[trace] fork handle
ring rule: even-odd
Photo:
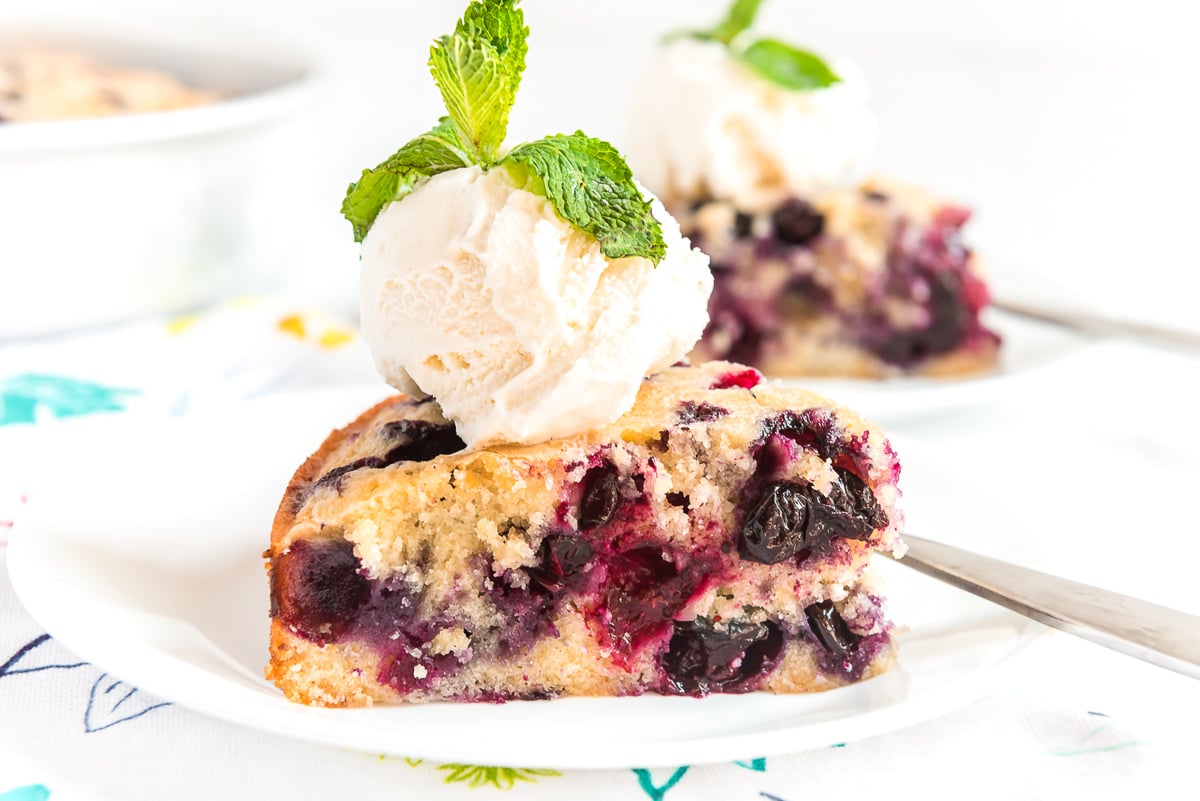
[[[1200,617],[1135,598],[1026,568],[916,536],[905,534],[908,551],[900,563],[1049,626],[1159,666],[1200,680]]]

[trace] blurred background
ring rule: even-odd
[[[1193,299],[1200,286],[1200,263],[1195,242],[1200,204],[1200,118],[1193,99],[1200,70],[1193,4],[1159,0],[1134,3],[1105,0],[1016,0],[1002,4],[945,0],[844,0],[834,3],[767,0],[757,27],[821,53],[856,60],[868,77],[882,132],[873,167],[880,173],[926,185],[977,210],[970,237],[987,261],[998,296],[1033,297],[1200,330]],[[158,25],[201,32],[219,46],[250,32],[264,58],[276,49],[302,55],[313,67],[311,89],[247,168],[276,176],[261,200],[267,210],[254,221],[254,281],[320,302],[335,312],[354,315],[357,249],[337,209],[347,183],[439,117],[442,105],[425,67],[429,41],[452,27],[463,0],[180,0],[168,3],[0,2],[0,28],[31,24],[87,30],[94,20],[153,38]],[[578,128],[621,144],[632,124],[625,99],[659,37],[667,30],[708,24],[722,15],[727,0],[525,0],[524,7],[532,32],[527,71],[510,130],[511,142]],[[64,270],[47,246],[38,269]],[[0,221],[0,233],[23,223],[10,209]],[[0,263],[12,293],[12,272],[30,266]],[[105,187],[87,187],[102,203]],[[0,136],[0,182],[6,158]]]

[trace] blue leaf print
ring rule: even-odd
[[[38,672],[51,669],[70,669],[84,666],[88,664],[64,653],[55,655],[54,643],[49,634],[42,634],[22,646],[6,661],[0,665],[0,678],[7,676]],[[58,647],[59,652],[65,650]]]
[[[84,728],[87,733],[99,732],[124,722],[138,718],[156,709],[169,705],[169,702],[149,700],[135,688],[102,673],[92,686],[84,716]]]

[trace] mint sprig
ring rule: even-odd
[[[762,76],[786,88],[796,90],[809,90],[826,88],[840,82],[841,78],[818,56],[808,51],[802,50],[775,39],[764,38],[756,41],[745,48],[740,54],[740,60]]]
[[[708,32],[706,38],[710,38],[728,45],[740,34],[752,25],[761,4],[762,0],[734,0],[724,19]]]
[[[451,34],[436,39],[430,51],[429,67],[449,113],[429,132],[411,141],[349,187],[341,211],[353,225],[356,241],[361,241],[385,206],[408,195],[425,180],[447,170],[476,165],[486,170],[503,166],[518,184],[547,198],[564,220],[595,237],[607,257],[641,256],[658,263],[667,251],[661,230],[623,157],[611,144],[582,134],[560,135],[517,146],[505,157],[500,154],[525,65],[528,31],[517,0],[473,0]]]
[[[787,89],[803,91],[826,88],[840,82],[840,78],[820,56],[775,39],[763,38],[748,44],[741,43],[742,34],[751,27],[763,0],[734,0],[724,19],[711,29],[689,32],[686,36],[704,41],[715,41],[724,44],[732,57],[746,65],[762,77]]]
[[[503,162],[518,181],[528,189],[548,198],[565,220],[595,237],[606,257],[644,256],[657,263],[664,257],[666,250],[660,223],[651,213],[651,205],[644,197],[633,180],[632,172],[619,152],[610,144],[579,131],[570,135],[557,135],[517,146]]]

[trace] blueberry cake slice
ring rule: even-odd
[[[334,706],[429,700],[490,701],[596,695],[739,693],[758,690],[786,693],[826,690],[879,674],[892,666],[895,648],[868,565],[874,549],[900,552],[896,455],[879,429],[820,396],[767,383],[757,371],[738,364],[714,362],[698,366],[675,366],[645,380],[633,409],[609,426],[540,444],[466,449],[433,400],[388,399],[330,437],[293,477],[275,519],[268,558],[272,622],[268,676],[295,702]]]
[[[748,211],[721,200],[701,201],[679,215],[683,233],[711,257],[715,285],[710,301],[710,322],[694,357],[737,360],[755,365],[771,376],[826,375],[881,378],[903,375],[952,376],[981,372],[995,364],[1000,340],[979,318],[990,297],[972,250],[963,243],[962,230],[970,215],[966,209],[934,200],[915,189],[895,185],[869,184],[857,189],[831,191],[809,198],[791,197],[766,210]]]

